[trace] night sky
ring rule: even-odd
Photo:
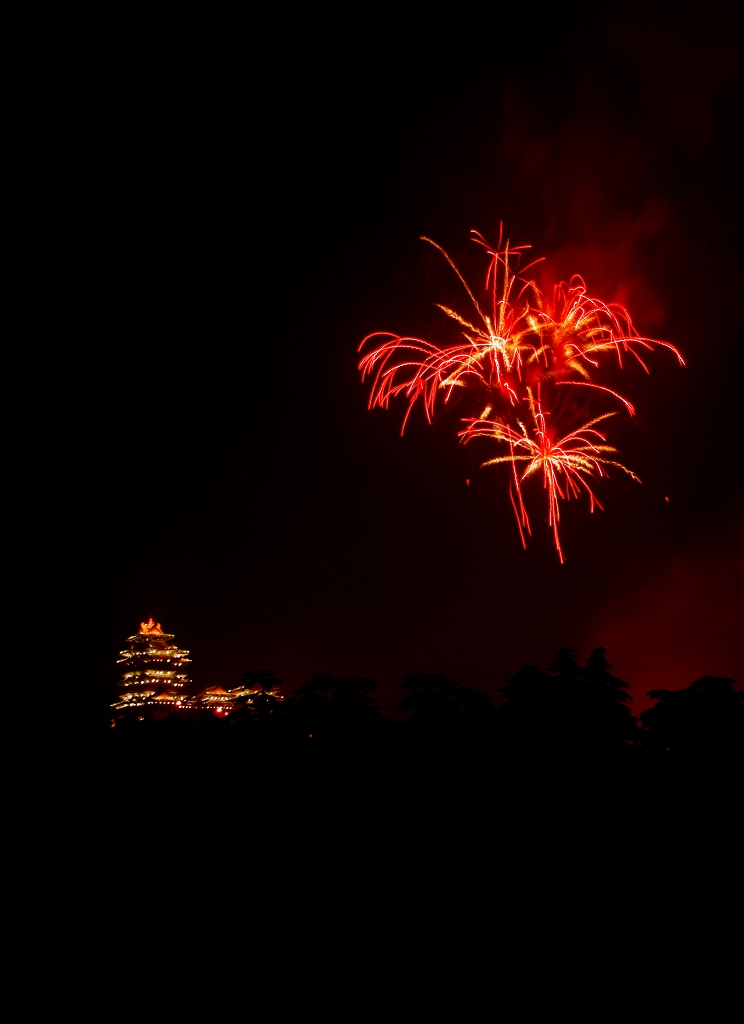
[[[158,26],[127,53],[102,55],[99,85],[81,78],[68,151],[81,205],[65,214],[79,246],[75,272],[59,308],[73,329],[61,360],[65,399],[59,418],[59,496],[66,522],[60,595],[89,621],[86,672],[91,686],[113,686],[121,644],[150,614],[192,652],[195,685],[235,685],[239,672],[272,667],[290,691],[315,673],[373,677],[386,711],[400,698],[396,687],[409,672],[439,672],[493,694],[525,662],[547,667],[558,648],[573,646],[583,658],[599,644],[638,700],[650,687],[682,687],[704,674],[744,679],[741,415],[742,339],[741,66],[735,5],[619,6],[581,16],[578,8],[456,15],[455,21],[404,28],[390,13],[339,25],[316,12],[303,22],[250,28]],[[456,444],[457,410],[428,426],[419,407],[400,438],[404,404],[370,412],[357,368],[359,341],[374,329],[443,339],[438,301],[454,300],[451,275],[440,256],[418,236],[435,238],[478,281],[482,271],[469,231],[497,239],[500,220],[513,244],[530,243],[560,278],[582,273],[592,294],[626,303],[640,332],[678,345],[688,366],[661,349],[650,357],[650,376],[629,365],[617,384],[636,404],[636,418],[616,417],[610,436],[644,486],[617,472],[595,490],[605,509],[590,516],[586,500],[563,505],[564,566],[555,555],[539,487],[528,493],[534,536],[523,551],[509,501],[506,469],[479,469],[479,454]]]

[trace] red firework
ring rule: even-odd
[[[409,401],[400,433],[419,398],[430,423],[438,402],[445,406],[456,392],[469,402],[474,414],[462,420],[468,425],[459,433],[463,443],[482,436],[509,447],[509,453],[486,461],[483,465],[512,464],[511,496],[523,545],[529,521],[522,497],[521,482],[540,470],[548,499],[548,517],[560,559],[564,561],[558,533],[559,500],[577,496],[583,488],[588,494],[591,509],[600,505],[585,478],[606,475],[606,466],[617,466],[637,479],[623,464],[606,459],[602,453],[615,452],[593,425],[615,414],[606,412],[558,440],[546,423],[559,386],[588,388],[608,401],[621,403],[631,416],[635,411],[628,400],[598,380],[604,359],[612,356],[622,369],[624,354],[634,357],[648,374],[643,354],[658,345],[672,350],[684,366],[682,356],[672,344],[639,336],[625,307],[589,297],[584,280],[577,275],[555,287],[549,299],[542,294],[534,278],[525,275],[540,259],[518,270],[526,246],[510,247],[508,242],[493,249],[477,231],[473,239],[488,254],[484,300],[481,304],[452,260],[438,244],[424,237],[444,256],[465,289],[472,309],[468,317],[446,306],[437,304],[457,330],[457,342],[444,348],[422,339],[383,332],[370,333],[361,343],[360,350],[372,339],[387,339],[363,356],[359,365],[363,378],[373,376],[369,405],[387,408],[391,399],[402,395]]]

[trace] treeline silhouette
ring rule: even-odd
[[[121,719],[110,729],[111,710],[99,718],[99,728],[57,728],[54,766],[29,804],[34,814],[54,820],[59,836],[96,829],[95,844],[107,843],[125,878],[171,880],[171,861],[151,859],[152,843],[161,842],[171,858],[187,857],[195,878],[219,879],[210,898],[229,899],[223,880],[250,869],[249,890],[273,889],[303,875],[321,888],[340,871],[355,865],[354,900],[364,898],[363,868],[385,865],[401,874],[396,884],[409,886],[430,875],[427,892],[435,894],[446,877],[468,899],[490,887],[500,892],[530,864],[530,887],[570,850],[572,870],[602,869],[625,891],[628,868],[646,863],[650,843],[660,844],[655,863],[671,863],[689,848],[691,831],[712,848],[727,843],[738,819],[744,723],[744,703],[732,680],[706,676],[677,691],[652,690],[653,707],[635,717],[627,683],[614,675],[602,647],[581,662],[570,648],[559,651],[549,668],[526,665],[505,681],[495,698],[441,674],[411,673],[402,683],[395,718],[384,715],[373,679],[314,675],[291,693],[269,669],[244,672],[234,692],[250,690],[227,717],[203,709],[183,715]],[[291,855],[293,867],[277,881],[272,865]],[[188,899],[203,899],[201,881]]]
[[[114,743],[179,741],[250,749],[411,752],[428,754],[504,757],[517,763],[624,763],[642,758],[672,763],[700,760],[721,762],[741,757],[744,740],[744,695],[734,688],[734,680],[707,676],[680,690],[651,690],[655,705],[635,718],[627,683],[612,675],[605,648],[599,647],[581,665],[570,647],[559,651],[547,672],[527,664],[498,690],[503,702],[495,706],[488,695],[438,674],[410,674],[402,684],[404,695],[396,707],[403,720],[393,721],[384,717],[374,698],[376,684],[370,679],[314,675],[291,695],[281,696],[281,683],[270,670],[245,672],[240,685],[253,689],[250,697],[237,698],[235,710],[226,718],[215,717],[208,709],[154,720],[144,715],[117,720]]]

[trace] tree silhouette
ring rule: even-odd
[[[583,677],[587,685],[587,708],[591,708],[591,719],[590,727],[596,730],[595,735],[600,742],[616,746],[622,743],[631,743],[636,740],[638,731],[638,721],[632,714],[629,705],[632,701],[626,682],[615,677],[608,671],[612,667],[605,657],[606,650],[603,646],[593,650],[587,659],[587,668],[583,670]]]
[[[569,684],[576,684],[583,676],[582,671],[576,660],[576,651],[567,647],[559,650],[556,655],[551,666],[551,671],[563,681]]]
[[[409,714],[407,726],[411,733],[420,737],[456,739],[484,733],[490,724],[493,708],[490,698],[480,691],[465,687],[440,674],[409,674],[402,686],[409,694],[397,704],[397,711]]]
[[[571,721],[566,706],[566,690],[558,678],[528,664],[516,672],[498,692],[507,701],[496,710],[497,732],[502,745],[525,754],[536,752],[553,752],[566,746],[571,737]],[[563,658],[561,663],[569,670],[568,658]]]
[[[239,678],[239,686],[229,692],[236,704],[236,709],[230,717],[230,725],[233,731],[247,729],[263,734],[275,736],[282,730],[279,719],[284,709],[284,699],[281,694],[282,681],[275,677],[273,670],[253,670],[241,674]]]
[[[369,691],[378,688],[372,679],[342,677],[337,679],[323,674],[313,676],[297,690],[292,709],[296,732],[309,738],[342,741],[367,737],[371,734],[380,717],[380,709],[369,695]]]
[[[308,738],[316,741],[327,738],[331,731],[330,716],[330,703],[327,693],[316,687],[311,680],[301,685],[295,693],[288,709],[291,717],[293,733],[297,737]]]
[[[599,688],[604,688],[612,694],[614,700],[627,705],[632,699],[627,692],[628,683],[618,679],[610,674],[608,670],[612,667],[605,658],[606,648],[598,647],[593,650],[587,659],[587,668],[584,673],[588,681]]]
[[[507,701],[497,711],[498,731],[503,744],[515,748],[565,757],[584,754],[616,751],[633,740],[637,724],[628,707],[627,684],[611,675],[604,648],[596,648],[589,656],[586,667],[579,665],[574,649],[562,648],[555,656],[549,674],[529,665],[517,672],[499,692]]]
[[[734,680],[710,676],[704,676],[683,689],[672,691],[661,689],[649,691],[648,695],[657,701],[655,706],[643,712],[641,718],[646,734],[646,743],[652,749],[685,757],[698,756],[717,758],[741,753],[744,745],[744,693],[734,690]]]
[[[238,689],[249,690],[256,694],[262,694],[275,697],[279,695],[282,681],[275,677],[273,670],[253,670],[241,674],[239,678],[240,684]]]

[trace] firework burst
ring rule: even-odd
[[[419,338],[376,331],[363,339],[360,351],[374,340],[378,343],[359,362],[362,378],[372,378],[369,406],[388,408],[391,399],[401,397],[408,401],[401,433],[415,404],[420,400],[429,423],[439,405],[446,406],[456,395],[475,414],[464,418],[460,438],[463,444],[481,436],[508,448],[510,452],[485,461],[483,466],[510,463],[512,471],[510,493],[523,545],[530,526],[522,495],[522,483],[533,474],[541,473],[548,500],[548,519],[560,559],[564,561],[558,530],[560,501],[587,492],[592,512],[599,503],[586,478],[605,476],[612,465],[638,479],[626,466],[605,457],[615,450],[593,426],[618,411],[605,412],[559,439],[547,423],[558,387],[584,387],[605,401],[621,404],[630,415],[634,414],[632,403],[600,380],[608,356],[622,369],[624,356],[631,356],[649,373],[644,355],[657,346],[672,350],[681,364],[685,363],[674,345],[638,335],[626,308],[591,297],[582,278],[577,275],[555,287],[548,298],[540,291],[536,279],[527,273],[542,260],[536,260],[519,269],[527,246],[512,247],[501,238],[493,249],[477,231],[472,237],[488,257],[483,296],[480,302],[456,265],[436,242],[423,238],[443,255],[461,283],[469,300],[468,315],[437,303],[455,331],[454,344],[443,347]]]

